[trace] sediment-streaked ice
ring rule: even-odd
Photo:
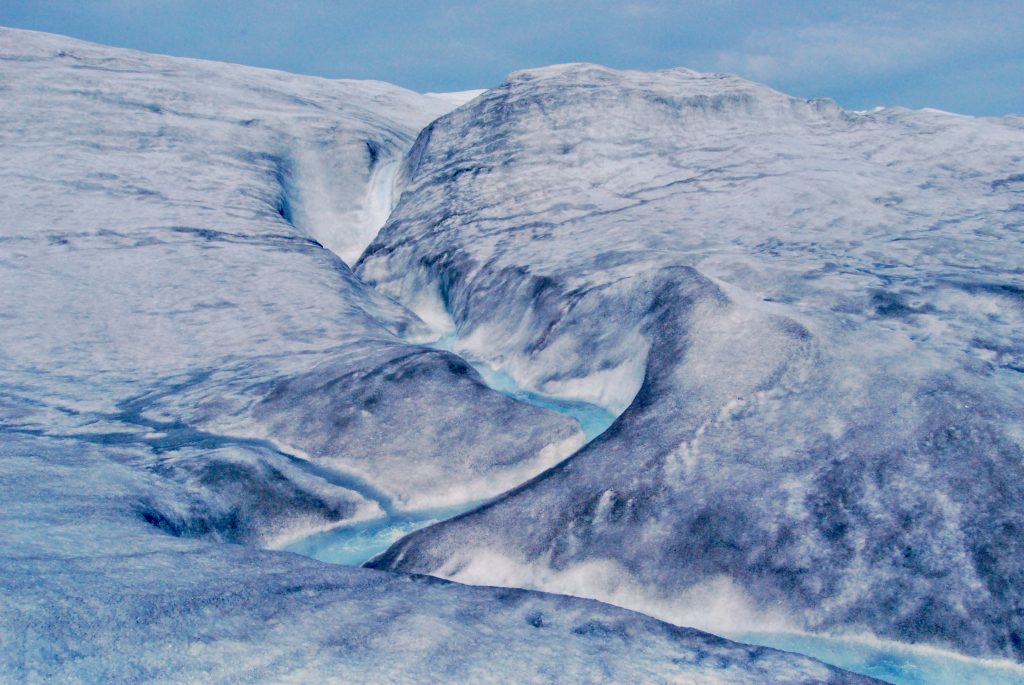
[[[288,544],[311,531],[372,520],[410,509],[476,500],[517,484],[565,455],[583,439],[575,420],[490,390],[470,364],[454,354],[408,343],[433,339],[433,330],[408,309],[362,284],[325,244],[350,259],[371,236],[389,201],[389,174],[420,128],[460,99],[418,95],[387,84],[328,80],[105,48],[46,34],[0,29],[0,447],[0,681],[11,682],[123,683],[348,682],[865,682],[811,659],[727,641],[602,604],[518,590],[469,588],[432,579],[331,565],[263,548]]]
[[[426,578],[325,564],[291,554],[159,534],[140,508],[142,499],[161,497],[188,501],[187,487],[160,483],[130,464],[138,446],[112,447],[71,440],[5,434],[0,446],[0,478],[5,494],[0,514],[3,542],[0,560],[0,680],[6,682],[129,683],[321,682],[328,680],[410,683],[483,682],[580,682],[745,683],[867,682],[807,658],[732,642],[599,603],[520,590],[472,588]]]
[[[677,70],[640,74],[577,64],[527,70],[426,127],[407,156],[399,178],[400,202],[355,269],[366,283],[437,320],[449,319],[463,351],[512,376],[526,390],[596,403],[621,416],[599,438],[545,474],[472,512],[412,534],[372,563],[376,567],[434,574],[467,582],[532,587],[602,599],[710,630],[725,618],[734,630],[853,631],[989,657],[1024,659],[1024,374],[1024,232],[1024,121],[1019,117],[977,118],[895,108],[848,113],[829,100],[803,101],[732,76]]]
[[[293,524],[297,497],[311,531],[356,515],[355,505],[343,508],[323,492],[342,487],[353,502],[369,498],[378,509],[418,509],[479,500],[513,486],[569,454],[580,431],[571,420],[491,391],[464,361],[453,355],[406,343],[431,333],[418,316],[362,284],[325,244],[354,259],[391,210],[391,176],[419,129],[456,102],[379,83],[295,77],[271,71],[119,51],[43,34],[3,30],[0,191],[5,212],[0,247],[5,322],[0,328],[4,389],[24,401],[7,424],[30,432],[147,445],[154,456],[138,466],[162,477],[187,481],[204,501],[264,500],[223,533],[229,537],[276,539]],[[165,459],[168,439],[149,439],[146,434],[169,430],[171,441],[200,448],[190,459]],[[187,510],[176,526],[184,532],[218,527],[210,518],[190,524]],[[231,446],[254,448],[260,464],[218,448]],[[459,420],[467,411],[502,418],[496,422]]]

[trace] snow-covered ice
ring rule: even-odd
[[[320,563],[296,555],[159,534],[139,512],[140,500],[160,496],[186,503],[188,493],[155,480],[130,464],[137,446],[119,447],[5,433],[0,448],[0,481],[5,491],[0,517],[3,544],[0,561],[0,681],[16,683],[128,683],[347,682],[442,683],[567,682],[756,683],[865,682],[807,658],[739,644],[595,602],[524,591],[466,587],[430,579]]]
[[[0,681],[21,683],[480,682],[848,683],[867,681],[801,656],[736,643],[596,602],[519,590],[472,588],[424,577],[333,565],[270,549],[338,525],[370,525],[386,516],[491,497],[555,463],[584,439],[575,420],[491,389],[469,363],[453,353],[419,345],[436,337],[428,321],[361,282],[349,268],[393,202],[391,175],[423,125],[469,97],[422,96],[387,84],[328,80],[107,48],[49,35],[0,28],[0,568]]]
[[[1024,172],[1024,119],[977,118],[895,108],[848,113],[829,100],[803,101],[729,75],[673,70],[643,74],[574,63],[526,71],[429,125],[418,137],[398,177],[401,201],[355,268],[361,279],[413,309],[439,302],[466,353],[503,371],[529,391],[593,402],[622,415],[599,438],[543,475],[475,510],[409,535],[372,563],[376,567],[434,574],[468,582],[538,588],[607,600],[678,622],[714,630],[727,617],[733,630],[850,631],[986,657],[1024,659],[1024,373]]]
[[[123,439],[164,426],[203,431],[203,440],[262,440],[269,459],[326,468],[336,479],[362,480],[397,509],[444,506],[498,494],[568,454],[578,429],[572,421],[492,391],[456,356],[409,344],[406,339],[429,338],[429,328],[412,313],[360,283],[342,261],[321,246],[365,243],[391,207],[387,179],[421,127],[453,104],[385,84],[296,77],[264,70],[117,51],[41,34],[5,31],[4,104],[0,109],[0,173],[5,214],[2,238],[5,325],[0,328],[6,389],[35,408],[15,421],[19,428],[63,436],[89,430]],[[185,462],[154,463],[146,466],[216,491],[215,478]],[[458,420],[468,408],[507,419],[497,426]],[[321,524],[337,520],[334,510],[324,505]]]

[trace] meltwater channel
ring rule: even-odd
[[[786,633],[738,632],[722,636],[734,640],[808,655],[827,663],[898,685],[963,685],[967,683],[984,683],[988,685],[1024,685],[1024,667],[1008,661],[970,658],[930,648],[877,640],[865,640]],[[384,551],[400,538],[418,529],[468,511],[486,500],[477,500],[449,507],[393,513],[384,517],[345,525],[301,539],[288,545],[284,549],[326,562],[354,566],[362,564]],[[617,416],[603,407],[583,402],[550,397],[523,389],[511,376],[480,361],[466,358],[490,387],[519,401],[550,409],[573,418],[580,424],[588,443],[606,430]],[[452,351],[454,336],[448,335],[431,344],[434,348]]]
[[[358,566],[384,551],[400,538],[418,529],[468,511],[486,500],[474,500],[449,507],[392,513],[383,517],[340,526],[298,540],[287,545],[283,549],[329,563]],[[464,357],[476,370],[489,387],[517,400],[561,413],[575,419],[580,425],[587,443],[605,431],[617,416],[603,407],[580,401],[561,399],[535,393],[521,388],[511,376],[480,361]],[[429,346],[451,352],[454,335],[446,335]]]

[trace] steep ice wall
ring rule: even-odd
[[[624,412],[608,432],[562,464],[476,511],[414,533],[372,564],[483,584],[524,586],[601,598],[688,625],[726,630],[778,628],[865,632],[977,654],[1024,658],[1024,478],[1024,300],[1022,218],[1024,127],[1019,118],[979,119],[931,111],[845,112],[828,100],[802,101],[731,76],[676,70],[653,73],[619,72],[590,65],[566,65],[516,73],[503,85],[430,125],[418,138],[401,173],[402,200],[356,269],[364,280],[415,309],[426,309],[424,291],[451,316],[462,347],[510,373],[527,388],[589,400]]]

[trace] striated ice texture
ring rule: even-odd
[[[290,554],[161,535],[136,515],[139,499],[158,495],[186,502],[185,487],[171,489],[130,464],[139,448],[99,446],[78,441],[5,434],[0,447],[0,481],[4,489],[0,590],[0,681],[16,683],[219,683],[360,681],[398,683],[506,682],[799,683],[872,683],[801,656],[736,643],[595,602],[526,591],[465,587],[433,579],[325,564]]]
[[[266,538],[301,508],[324,524],[347,517],[334,497],[393,508],[443,506],[497,494],[558,461],[583,441],[574,422],[489,390],[471,367],[455,355],[407,343],[433,334],[416,315],[361,283],[338,256],[323,248],[370,227],[331,207],[365,209],[381,166],[396,164],[420,128],[452,105],[447,101],[372,82],[331,81],[240,67],[115,51],[39,34],[3,31],[0,184],[4,209],[0,272],[4,285],[4,325],[0,327],[4,391],[32,406],[6,422],[21,430],[63,437],[88,432],[90,441],[146,443],[155,455],[139,467],[192,486],[198,497],[255,497],[239,480],[284,479],[274,490],[311,501],[272,512],[261,494]],[[169,458],[164,450],[201,446],[209,459]],[[494,424],[461,420],[467,411],[502,418]],[[217,529],[218,521],[182,521],[174,525]],[[241,525],[254,534],[262,524],[247,515]]]
[[[433,123],[421,133],[399,172],[400,202],[355,269],[363,280],[427,316],[450,319],[463,351],[507,373],[528,390],[599,404],[620,416],[608,430],[569,459],[481,508],[407,536],[370,565],[480,584],[531,587],[606,600],[685,625],[724,631],[802,631],[864,634],[942,647],[970,655],[1024,658],[1024,119],[976,119],[935,111],[846,112],[828,100],[802,101],[735,77],[678,70],[642,74],[575,64],[518,72],[502,85]]]
[[[385,84],[327,80],[105,48],[45,34],[0,29],[0,681],[16,683],[488,682],[841,683],[867,682],[803,656],[735,643],[596,602],[524,591],[465,587],[433,579],[331,565],[268,549],[337,525],[376,521],[405,511],[481,500],[533,476],[583,443],[577,421],[490,389],[469,363],[453,353],[419,345],[438,334],[413,312],[363,284],[349,268],[391,208],[392,177],[420,127],[470,96],[423,96]]]

